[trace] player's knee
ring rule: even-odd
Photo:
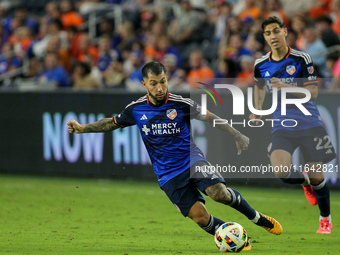
[[[192,217],[191,218],[194,222],[200,226],[207,226],[209,223],[210,218],[210,214],[198,214],[200,215],[195,215]]]
[[[289,175],[289,171],[288,173],[286,172],[281,172],[277,171],[279,172],[274,172],[277,178],[281,179],[283,182],[287,182],[286,181],[290,179],[286,177],[290,176]]]
[[[324,178],[323,177],[317,178],[313,177],[315,178],[310,178],[310,183],[313,185],[317,185],[323,182]]]

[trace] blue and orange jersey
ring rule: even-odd
[[[201,110],[200,106],[192,100],[175,94],[168,93],[166,101],[160,105],[153,105],[149,100],[148,95],[143,96],[137,100],[132,102],[126,106],[125,110],[118,115],[113,117],[114,123],[123,128],[132,125],[137,125],[140,131],[141,136],[150,157],[155,173],[158,177],[159,184],[162,186],[168,181],[188,169],[193,164],[201,160],[206,160],[201,150],[194,144],[190,131],[190,120],[198,116]]]
[[[299,87],[314,86],[318,85],[316,72],[311,57],[306,53],[288,47],[288,51],[285,57],[278,61],[273,60],[270,52],[255,61],[254,78],[257,86],[262,87],[267,86],[269,92],[272,93],[272,88],[270,79],[274,77],[279,78],[284,83]],[[303,105],[312,115],[305,115],[295,104],[287,104],[286,115],[281,115],[281,93],[279,90],[278,95],[278,104],[276,109],[273,114],[273,119],[277,119],[279,121],[273,121],[274,125],[272,129],[272,133],[278,130],[284,130],[291,131],[302,130],[322,125],[320,115],[315,103],[316,102],[310,101],[303,104]],[[294,122],[289,123],[289,121],[284,125],[281,124],[284,120],[294,119],[298,124],[294,127],[284,127],[287,126],[294,126]],[[293,95],[288,94],[286,98],[298,98]]]

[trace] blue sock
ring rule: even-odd
[[[207,226],[202,227],[200,227],[208,233],[212,235],[214,235],[219,226],[220,226],[225,223],[225,222],[217,218],[212,216],[211,214],[210,216],[210,220]]]
[[[328,186],[325,181],[324,179],[322,182],[316,185],[312,185],[314,190],[315,198],[316,196],[317,201],[320,211],[320,215],[324,217],[328,217],[330,214],[330,195]]]
[[[227,188],[231,195],[232,199],[230,204],[228,204],[228,205],[245,215],[249,220],[253,220],[257,215],[256,212],[246,201],[237,190],[231,188]]]
[[[290,184],[303,184],[305,182],[305,178],[303,174],[299,171],[294,171],[296,170],[292,169],[291,170],[285,178],[279,178],[284,182]]]

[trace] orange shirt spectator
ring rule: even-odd
[[[81,16],[78,13],[74,12],[67,12],[69,13],[64,13],[60,15],[60,19],[63,25],[64,30],[65,29],[71,26],[74,26],[78,28],[83,24],[83,20]]]
[[[79,62],[84,62],[87,55],[91,55],[93,59],[94,63],[98,63],[97,62],[99,56],[98,49],[94,46],[92,44],[90,39],[87,34],[81,34],[79,41],[78,50],[76,58],[78,61]]]
[[[60,10],[61,12],[60,19],[62,22],[64,30],[70,26],[74,26],[78,28],[83,24],[83,20],[81,16],[75,11],[74,10],[72,2],[69,0],[62,0],[60,3]]]
[[[207,66],[203,64],[204,61],[202,53],[200,50],[193,50],[195,51],[191,52],[189,59],[190,70],[188,74],[187,79],[187,80],[190,85],[190,79],[193,78],[213,78],[215,75],[213,71]]]
[[[239,14],[239,20],[243,22],[247,19],[250,18],[254,20],[261,16],[261,12],[260,8],[255,5],[255,1],[253,0],[246,0],[246,6],[244,10]]]

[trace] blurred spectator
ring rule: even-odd
[[[267,18],[271,16],[276,16],[282,19],[286,27],[289,27],[289,20],[288,18],[282,9],[282,6],[280,0],[265,0],[267,1],[262,1],[265,3],[266,7],[266,11],[263,15],[263,18]]]
[[[141,74],[141,70],[143,66],[144,63],[143,59],[143,55],[142,51],[134,50],[130,52],[128,61],[123,66],[127,75],[126,86],[127,89],[131,91],[140,91],[144,89],[142,85],[141,84],[141,80],[142,82],[143,78]]]
[[[238,17],[241,22],[245,22],[247,19],[251,19],[252,20],[256,19],[261,16],[261,11],[259,7],[256,6],[256,4],[255,0],[245,0],[245,6],[244,10],[240,13]]]
[[[9,39],[10,42],[14,45],[14,49],[16,53],[25,52],[27,52],[33,42],[32,35],[30,28],[26,26],[22,26],[22,27],[17,28],[14,33]]]
[[[112,38],[114,34],[115,26],[114,28],[114,23],[112,19],[103,19],[99,24],[98,36],[100,37],[105,36]]]
[[[326,60],[326,66],[329,71],[328,76],[324,77],[319,83],[319,87],[323,89],[330,89],[333,90],[334,88],[332,89],[332,86],[336,86],[336,84],[338,84],[340,80],[335,77],[334,77],[333,73],[334,67],[339,57],[338,52],[334,53],[327,55]],[[332,83],[334,82],[335,84]]]
[[[37,79],[39,83],[53,82],[56,87],[69,87],[70,85],[69,77],[66,71],[59,63],[59,58],[57,54],[55,53],[48,53],[45,58],[44,62],[44,66],[42,72],[38,75]]]
[[[312,8],[316,1],[317,0],[305,0],[301,1],[295,0],[281,0],[282,6],[284,13],[289,17],[287,18],[292,18],[294,15],[298,13],[303,14],[307,14],[310,9]]]
[[[240,88],[244,90],[249,86],[252,86],[254,83],[254,58],[250,56],[246,55],[244,55],[240,57],[240,60],[241,72],[237,75],[236,80],[236,85]]]
[[[99,56],[97,65],[100,71],[103,72],[108,68],[112,61],[117,61],[119,56],[118,57],[118,52],[115,50],[111,49],[111,41],[110,37],[106,36],[104,36],[99,39],[98,46]]]
[[[73,87],[76,88],[99,88],[101,87],[99,83],[91,76],[91,67],[86,63],[77,63],[75,66],[74,71],[72,76],[73,82]]]
[[[61,13],[60,18],[62,22],[63,26],[63,28],[66,28],[70,26],[74,26],[78,28],[83,24],[83,20],[81,16],[73,9],[72,2],[69,0],[62,0],[60,3],[60,9]]]
[[[332,25],[332,28],[335,33],[339,35],[340,33],[340,0],[333,0],[332,5],[333,13],[335,17],[334,21]]]
[[[109,66],[103,74],[102,73],[103,77],[104,83],[107,88],[125,88],[125,84],[124,83],[126,78],[123,71],[123,67],[121,63],[117,61],[112,61]]]
[[[60,10],[56,2],[47,2],[47,3],[45,7],[45,11],[46,13],[44,17],[43,18],[43,23],[47,24],[51,22],[51,21],[56,19],[60,19]]]
[[[320,16],[322,17],[318,17],[315,21],[315,26],[318,33],[321,37],[322,41],[323,41],[327,48],[335,45],[339,45],[340,43],[340,41],[337,35],[332,29],[332,24],[333,22],[331,18],[327,16]]]
[[[302,49],[304,48],[305,42],[304,30],[307,24],[307,22],[304,16],[300,14],[296,14],[292,17],[291,24],[291,28],[297,33],[298,37],[297,42],[296,44],[297,48]]]
[[[72,67],[71,58],[70,54],[68,49],[64,48],[61,48],[61,44],[59,36],[56,35],[51,37],[46,48],[46,50],[45,54],[52,53],[57,53],[60,60],[60,63],[64,68],[67,72],[71,72]]]
[[[134,28],[133,23],[129,22],[124,22],[120,28],[118,29],[118,33],[114,36],[113,43],[113,48],[118,49],[116,50],[122,51],[125,47],[134,45],[132,44],[137,41],[137,38],[136,33]]]
[[[337,56],[338,57],[335,63],[334,64],[335,58],[336,57],[330,56],[328,59],[327,63],[330,68],[332,68],[331,72],[332,74],[332,78],[333,78],[330,86],[330,90],[335,91],[339,90],[340,88],[340,58]],[[333,64],[333,69],[332,67]]]
[[[232,7],[228,2],[224,1],[223,1],[218,4],[218,14],[210,17],[211,21],[214,25],[215,30],[214,33],[214,41],[217,43],[223,38],[226,31],[226,28],[229,20],[232,16]]]
[[[5,42],[2,47],[1,49],[0,60],[0,74],[4,74],[5,73],[10,72],[20,67],[22,63],[21,62],[20,58],[16,57],[14,53],[12,44],[9,42]]]
[[[238,58],[243,55],[252,55],[252,52],[244,47],[244,42],[240,33],[236,34],[232,34],[229,38],[229,39],[228,43],[220,46],[220,56],[224,58],[234,59],[233,60],[238,62]]]
[[[309,54],[312,58],[317,72],[321,77],[325,77],[329,76],[328,72],[329,72],[326,65],[326,57],[327,49],[321,39],[317,37],[316,31],[314,27],[308,27],[304,30],[306,42],[305,46],[304,51]]]
[[[102,73],[97,66],[92,55],[88,54],[86,55],[84,55],[83,60],[84,58],[83,63],[84,63],[88,64],[91,68],[91,75],[102,87],[103,85],[103,78]]]
[[[297,47],[296,42],[297,44],[298,34],[293,30],[289,30],[288,33],[286,40],[287,42],[287,46],[292,48],[294,49],[296,49],[301,50]]]
[[[62,31],[62,25],[60,20],[53,20],[48,24],[47,29],[47,33],[41,40],[37,41],[33,44],[33,53],[35,57],[40,58],[45,54],[46,48],[50,39],[55,35],[59,36],[60,42],[60,47],[66,49],[67,47],[67,36],[65,31]]]
[[[184,69],[180,68],[177,67],[177,59],[175,55],[171,54],[167,54],[164,56],[163,63],[167,72],[167,76],[169,77],[168,86],[170,92],[188,92],[190,89],[190,87],[186,80],[187,78],[187,73]]]
[[[14,12],[14,16],[11,22],[13,22],[14,19],[16,19],[20,22],[19,23],[25,26],[29,27],[33,34],[36,34],[38,31],[39,25],[37,21],[32,17],[30,16],[26,7],[22,6],[23,7],[16,8]]]
[[[229,78],[230,82],[233,82],[235,78],[237,75],[237,68],[235,62],[230,59],[226,58],[220,58],[218,64],[218,70],[216,73],[215,78]]]
[[[146,46],[145,51],[145,56],[147,57],[151,57],[155,60],[163,63],[163,59],[166,54],[171,54],[175,56],[177,65],[179,66],[182,64],[182,60],[180,54],[177,49],[173,46],[171,45],[171,41],[169,37],[165,35],[163,35],[158,37],[156,43],[155,48],[150,45]]]
[[[78,51],[76,57],[76,58],[78,62],[84,62],[84,57],[87,55],[91,55],[93,58],[94,64],[97,64],[98,58],[98,49],[93,45],[91,40],[88,35],[84,33],[80,35],[79,40]]]
[[[77,28],[73,26],[71,26],[66,29],[66,34],[68,46],[69,51],[72,58],[76,59],[78,55],[79,51],[79,44],[82,33],[79,33]]]
[[[331,4],[332,0],[317,0],[313,3],[315,4],[309,9],[308,16],[312,18],[315,18],[323,16],[329,14],[331,10]]]
[[[194,35],[199,29],[202,23],[200,15],[197,11],[193,10],[191,4],[189,0],[179,0],[180,5],[181,9],[181,14],[175,19],[171,22],[169,29],[169,34],[173,42],[177,44],[180,44],[193,42]]]
[[[187,81],[190,85],[190,79],[193,78],[212,78],[215,76],[214,73],[211,68],[206,65],[201,50],[197,49],[197,50],[192,51],[190,55],[189,62],[190,69],[188,73]]]
[[[162,62],[165,67],[167,72],[167,77],[168,75],[170,79],[174,76],[177,70],[177,57],[175,55],[171,54],[166,54],[163,59]]]
[[[143,12],[140,16],[141,21],[140,24],[140,30],[138,31],[138,35],[141,41],[145,44],[145,43],[148,39],[149,35],[151,34],[152,28],[153,23],[155,19],[155,15],[151,12],[147,11],[145,12]]]

